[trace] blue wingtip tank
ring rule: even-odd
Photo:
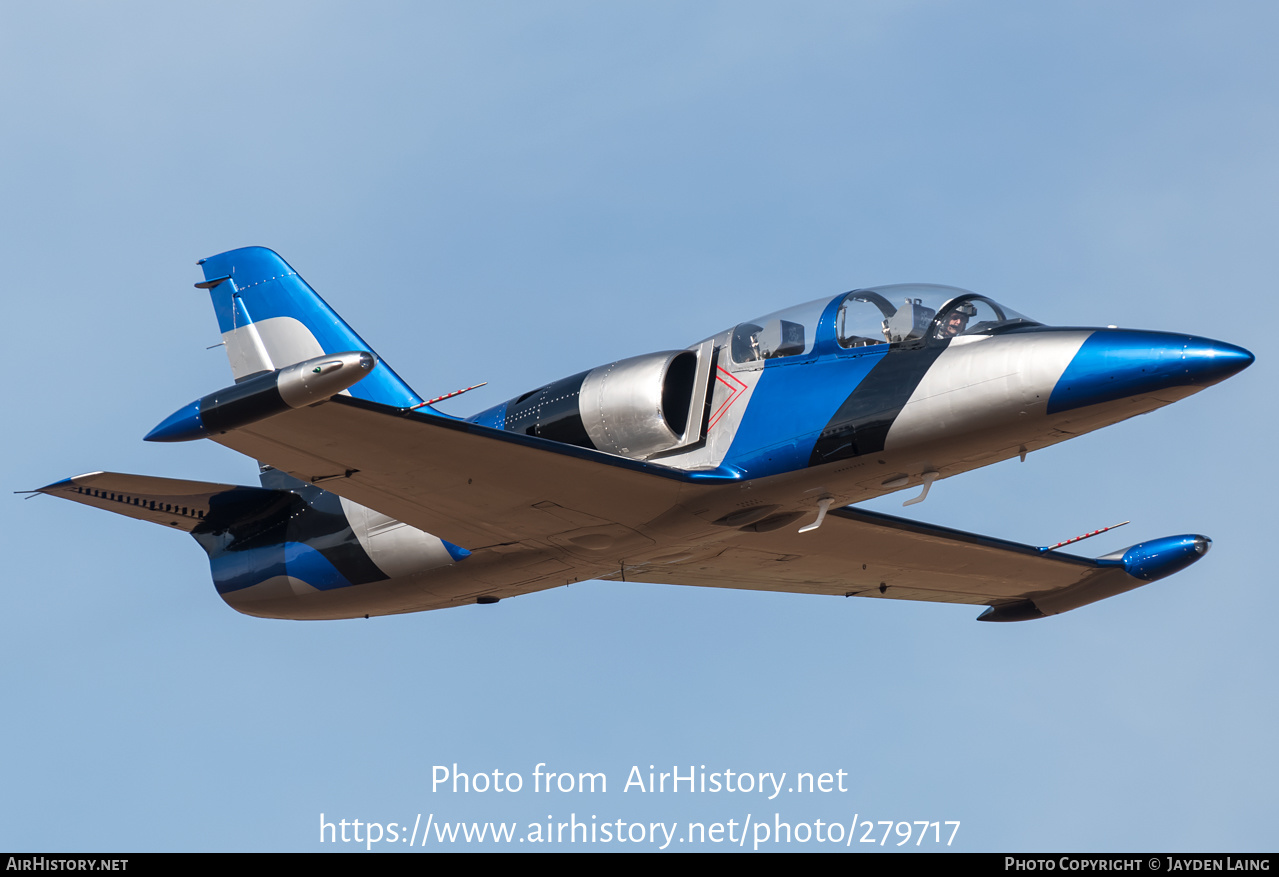
[[[248,378],[189,404],[175,412],[147,434],[144,440],[160,442],[188,441],[239,428],[281,413],[326,399],[370,377],[375,365],[373,354],[362,351],[347,352],[322,356]]]

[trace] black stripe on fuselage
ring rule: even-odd
[[[865,454],[877,453],[883,450],[890,427],[928,370],[948,345],[949,341],[932,341],[920,344],[893,346],[850,394],[823,429],[811,453],[809,465],[815,466]]]
[[[579,404],[581,388],[588,371],[559,380],[508,402],[503,426],[505,430],[587,448],[595,449],[583,425]]]
[[[290,542],[302,543],[319,552],[349,582],[356,584],[385,580],[389,577],[372,561],[354,533],[337,496],[311,485],[297,491],[274,489],[246,489],[226,492],[211,498],[209,514],[191,534],[210,554],[241,551]]]

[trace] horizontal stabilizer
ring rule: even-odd
[[[234,485],[107,472],[96,472],[74,477],[40,488],[36,492],[67,499],[122,515],[189,532],[199,526],[228,495],[247,498],[249,494],[274,494],[278,491]]]

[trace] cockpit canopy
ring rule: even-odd
[[[903,284],[856,290],[845,295],[836,316],[836,337],[842,347],[852,347],[933,338],[942,340],[962,335],[992,334],[1016,325],[1038,325],[1035,321],[984,296],[953,287],[917,284]]]
[[[847,348],[913,341],[945,340],[962,335],[990,335],[1015,326],[1038,325],[1035,321],[984,296],[953,287],[922,284],[900,284],[854,290],[834,300],[822,299],[779,311],[759,319],[738,324],[731,332],[731,357],[738,364],[802,355],[811,351],[820,334],[831,335],[840,347]]]

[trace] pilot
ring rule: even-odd
[[[972,303],[964,302],[951,309],[940,324],[935,337],[942,339],[949,339],[961,334],[966,330],[970,316],[975,316],[976,310]]]

